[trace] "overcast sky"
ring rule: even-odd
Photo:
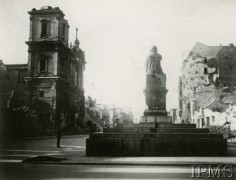
[[[98,102],[106,104],[115,104],[119,106],[132,106],[136,115],[142,115],[145,108],[145,98],[143,91],[145,84],[145,59],[151,46],[155,44],[163,58],[162,63],[163,70],[167,75],[167,87],[169,90],[167,97],[167,109],[178,107],[178,77],[180,74],[182,60],[186,56],[197,41],[209,45],[225,45],[236,42],[236,27],[235,23],[236,11],[236,1],[232,0],[68,0],[64,1],[60,0],[0,0],[0,37],[1,41],[0,46],[0,58],[6,64],[27,63],[27,46],[24,42],[28,40],[29,32],[29,16],[27,12],[34,8],[39,9],[43,6],[48,5],[54,7],[60,7],[69,23],[70,27],[70,41],[74,43],[75,37],[75,28],[78,27],[78,35],[80,42],[80,47],[85,51],[86,61],[87,61],[85,73],[85,94],[96,98]]]

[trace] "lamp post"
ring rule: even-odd
[[[203,128],[205,124],[204,119],[205,115],[204,112],[204,108],[202,108],[201,116],[201,120],[202,128]]]

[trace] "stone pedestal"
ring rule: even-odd
[[[165,87],[161,87],[153,89],[147,88],[145,89],[144,92],[146,99],[146,103],[148,107],[148,110],[153,110],[166,111],[166,95],[168,91]]]
[[[171,123],[172,121],[170,116],[167,116],[167,112],[165,111],[161,111],[155,110],[151,111],[149,110],[145,110],[144,112],[144,116],[141,117],[140,123],[152,123],[156,124],[161,123]]]
[[[168,91],[165,86],[166,79],[165,74],[161,74],[154,76],[146,74],[146,87],[144,91],[144,92],[146,99],[146,103],[148,107],[149,108],[144,111],[144,116],[141,117],[141,122],[152,123],[156,123],[154,124],[161,123],[171,123],[171,117],[167,117],[166,104],[166,95]]]

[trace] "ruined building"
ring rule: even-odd
[[[41,122],[44,122],[44,128],[49,128],[48,124],[53,124],[53,128],[66,125],[76,125],[80,119],[83,119],[84,115],[84,106],[85,102],[84,97],[83,78],[84,80],[83,74],[85,67],[85,58],[84,53],[79,46],[80,43],[77,37],[77,29],[76,32],[76,39],[73,45],[68,43],[69,35],[69,26],[68,21],[64,18],[64,14],[58,7],[54,8],[49,6],[45,6],[38,10],[34,9],[28,12],[30,16],[30,28],[29,39],[26,43],[28,46],[28,61],[27,65],[5,65],[13,83],[15,91],[15,95],[19,101],[19,105],[26,104],[35,109],[39,112],[39,118]]]
[[[236,101],[236,93],[235,89],[236,81],[236,48],[232,43],[228,46],[208,46],[197,42],[186,59],[183,61],[182,68],[182,73],[179,79],[179,104],[181,119],[186,122],[186,121],[196,123],[199,128],[212,125],[222,125],[227,122],[229,122],[236,128],[236,112],[234,108]]]

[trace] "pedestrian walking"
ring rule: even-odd
[[[57,131],[57,148],[58,148],[62,147],[60,146],[60,142],[62,134],[62,131],[60,126]]]

